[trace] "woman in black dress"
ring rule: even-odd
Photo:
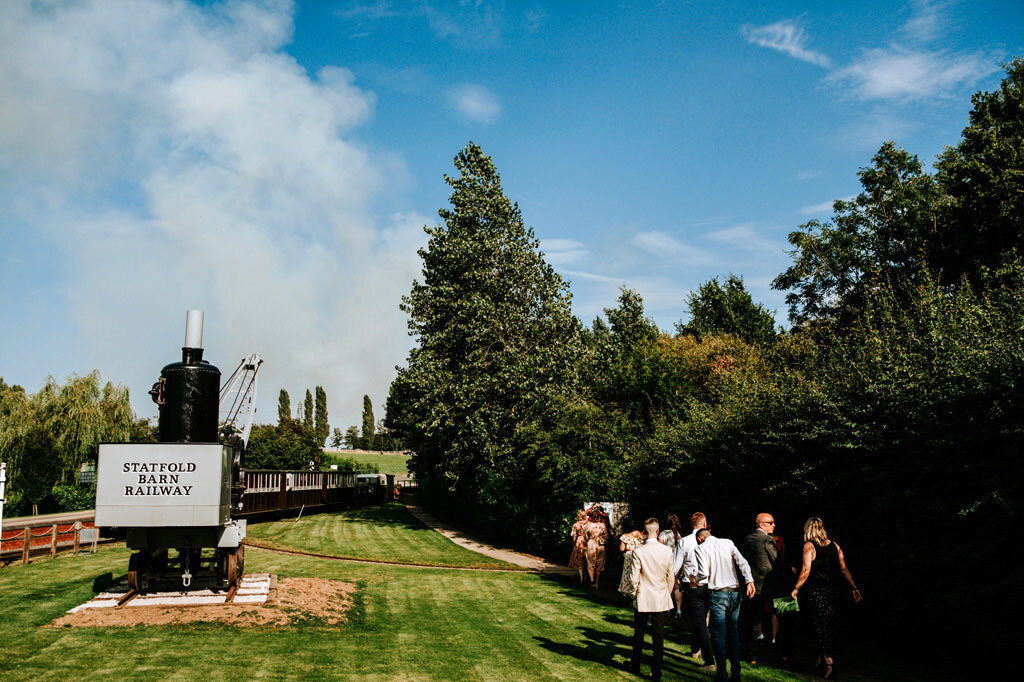
[[[835,679],[835,656],[840,626],[840,610],[842,602],[843,577],[852,590],[853,600],[858,603],[862,597],[846,565],[844,555],[840,547],[829,539],[822,520],[812,516],[804,525],[804,541],[802,567],[791,595],[797,600],[799,591],[804,588],[804,594],[799,597],[801,610],[808,613],[825,679]]]

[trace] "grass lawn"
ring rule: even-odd
[[[298,521],[286,520],[249,525],[248,535],[262,544],[287,549],[296,549],[330,556],[457,567],[520,569],[517,566],[473,552],[458,546],[412,517],[401,503],[390,503],[385,505],[347,510],[333,513],[304,516]]]
[[[528,573],[464,571],[365,564],[278,554],[250,547],[246,554],[247,571],[271,572],[283,577],[313,577],[346,580],[359,586],[348,624],[330,628],[310,623],[274,628],[236,628],[217,624],[53,629],[40,627],[91,597],[95,580],[107,573],[124,574],[129,552],[115,546],[91,556],[68,557],[0,568],[0,676],[3,680],[72,679],[101,680],[291,679],[424,680],[637,680],[622,669],[630,648],[631,611],[626,605],[609,603],[558,579]],[[404,535],[412,546],[420,542],[416,526],[399,521],[387,506],[380,513],[338,514],[321,517],[315,525],[337,537],[361,536],[350,531],[330,531],[330,525],[377,527],[382,536]],[[672,625],[666,631],[665,679],[711,680],[683,655],[682,633]],[[788,680],[792,675],[759,666],[743,673],[748,680]]]

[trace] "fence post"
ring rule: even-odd
[[[73,541],[74,545],[73,550],[75,555],[79,554],[80,540],[80,533],[82,526],[82,521],[76,521],[74,527],[74,536]]]
[[[28,563],[29,561],[30,542],[31,536],[31,528],[27,527],[24,530],[24,541],[23,546],[22,561],[23,565]]]
[[[52,527],[51,539],[50,554],[50,558],[55,558],[57,548],[58,526],[57,524],[53,524]]]

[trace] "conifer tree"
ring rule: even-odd
[[[312,434],[314,431],[314,403],[312,395],[309,389],[307,389],[303,406],[302,418],[301,418],[304,428]]]
[[[328,422],[327,401],[326,393],[322,386],[315,386],[315,411],[314,428],[317,442],[323,445],[330,434],[330,427]]]
[[[282,388],[279,393],[278,410],[278,425],[282,424],[291,418],[290,398],[287,390]]]
[[[403,299],[402,309],[410,315],[409,328],[417,343],[391,388],[387,407],[388,425],[416,454],[412,465],[421,484],[435,492],[475,500],[490,495],[508,495],[505,476],[519,475],[512,441],[523,426],[549,409],[554,398],[574,392],[582,347],[580,323],[571,313],[569,287],[544,259],[532,229],[525,225],[519,208],[504,195],[500,177],[491,159],[475,144],[469,143],[454,160],[458,176],[444,178],[451,187],[451,207],[438,211],[444,223],[427,230],[429,244],[418,252],[423,261],[423,280],[414,282],[410,295]]]
[[[369,449],[373,447],[373,441],[375,430],[375,424],[373,412],[372,402],[368,395],[364,395],[363,400],[362,425],[362,439],[364,448]]]

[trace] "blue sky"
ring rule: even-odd
[[[194,3],[156,1],[56,3],[7,1],[0,9],[0,375],[34,392],[46,377],[100,370],[104,378],[128,385],[140,416],[156,414],[145,393],[163,365],[177,359],[187,308],[206,310],[206,355],[227,374],[247,351],[262,353],[260,418],[274,420],[277,390],[285,386],[295,398],[318,383],[327,388],[333,425],[357,424],[364,392],[381,406],[389,383],[410,345],[398,303],[418,271],[417,248],[449,195],[441,174],[452,171],[452,157],[471,139],[491,155],[552,264],[571,282],[575,311],[587,324],[628,285],[643,294],[649,315],[666,331],[685,316],[685,294],[713,276],[742,275],[753,294],[786,321],[782,295],[768,285],[788,264],[786,234],[808,219],[829,217],[831,201],[858,193],[856,171],[890,138],[928,163],[966,126],[971,93],[998,85],[1001,62],[1024,53],[1024,4],[1018,1],[800,2],[261,2]]]

